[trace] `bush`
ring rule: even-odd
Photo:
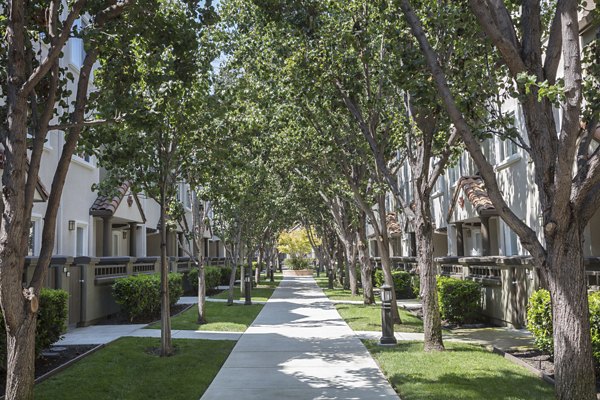
[[[114,283],[113,288],[116,302],[121,305],[122,309],[128,316],[131,321],[142,318],[153,318],[160,315],[161,302],[160,295],[160,274],[142,274],[119,279]],[[168,277],[170,301],[172,307],[177,302],[183,293],[182,278],[182,274],[178,273],[170,273]]]
[[[553,352],[553,335],[552,310],[550,293],[544,289],[540,289],[532,294],[529,300],[527,311],[527,327],[534,336],[534,343],[540,350],[551,353]],[[600,364],[600,292],[594,292],[588,296],[593,358],[596,363]]]
[[[527,308],[527,327],[534,337],[534,342],[537,348],[543,351],[553,353],[553,339],[552,334],[553,330],[552,325],[552,314],[550,293],[544,289],[540,289],[532,294],[529,300]]]
[[[463,280],[442,276],[438,276],[437,281],[437,288],[440,305],[440,313],[442,318],[452,323],[461,324],[476,321],[481,308],[481,285],[476,282],[468,280]]]
[[[220,285],[221,279],[221,268],[213,266],[204,266],[205,274],[206,290],[210,290]],[[188,274],[188,280],[190,284],[194,291],[198,291],[198,268],[192,268]]]
[[[415,294],[412,286],[414,277],[409,273],[405,271],[392,271],[392,276],[397,299],[411,299],[415,297]],[[384,278],[383,271],[379,269],[375,271],[374,276],[373,283],[375,287],[381,287],[384,282]],[[418,295],[418,289],[417,292]]]
[[[69,293],[63,290],[57,290],[42,288],[40,295],[40,302],[38,314],[38,321],[36,329],[36,354],[39,354],[43,349],[47,348],[59,340],[62,334],[66,332],[68,317],[68,306]]]
[[[305,258],[301,258],[291,257],[286,260],[288,265],[292,270],[296,270],[309,269],[311,265],[311,260]]]
[[[219,284],[222,285],[229,285],[230,276],[231,276],[232,269],[233,268],[224,266],[225,267],[218,267],[220,271],[220,279]]]
[[[39,303],[38,318],[36,330],[35,347],[36,356],[39,356],[42,350],[46,349],[59,340],[62,334],[66,332],[67,327],[68,313],[67,305],[69,296],[67,292],[63,290],[56,290],[43,288],[40,293]],[[6,335],[4,321],[0,313],[0,365],[2,369],[6,369]]]

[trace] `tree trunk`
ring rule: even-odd
[[[7,323],[6,329],[7,363],[6,386],[5,399],[22,400],[29,400],[33,398],[35,355],[35,346],[36,316],[24,310],[27,305],[20,302],[21,309],[15,316],[18,322],[18,327],[10,328]]]
[[[385,194],[379,194],[377,198],[378,207],[379,227],[374,227],[376,232],[377,242],[378,247],[382,264],[382,268],[384,276],[384,282],[392,287],[392,309],[391,311],[393,320],[395,324],[401,324],[402,322],[399,314],[394,282],[391,271],[392,271],[392,265],[390,257],[390,246],[387,228],[385,205]],[[378,223],[375,221],[374,225],[378,225]]]
[[[358,257],[361,268],[361,277],[363,292],[363,300],[364,304],[375,304],[373,289],[372,275],[373,271],[373,265],[370,259],[368,251],[368,241],[366,233],[366,217],[364,212],[360,212],[359,223],[357,231],[357,239]]]
[[[167,257],[167,237],[166,214],[166,205],[165,192],[166,190],[163,186],[160,201],[160,230],[161,242],[160,246],[161,254],[161,346],[160,353],[161,357],[173,355],[173,350],[171,336],[171,329],[170,306],[169,296],[168,275],[169,271]]]
[[[264,247],[260,245],[259,250],[259,254],[256,271],[255,272],[255,282],[257,286],[260,281],[261,267],[264,260]]]
[[[392,318],[395,324],[402,324],[397,305],[397,300],[395,291],[395,287],[391,271],[392,271],[392,267],[391,260],[389,254],[389,242],[386,240],[388,235],[384,235],[386,236],[379,239],[381,240],[377,240],[377,244],[379,249],[382,266],[383,273],[384,277],[384,282],[388,285],[392,287],[391,294],[392,292]]]
[[[595,379],[592,355],[587,292],[587,282],[584,265],[582,245],[582,234],[577,222],[563,228],[565,231],[557,233],[553,241],[548,241],[548,277],[552,302],[555,376],[556,382],[556,395],[558,400],[576,399],[595,400]]]
[[[416,231],[418,253],[417,258],[419,267],[420,283],[420,291],[422,299],[423,311],[424,336],[424,351],[440,351],[444,349],[441,326],[441,320],[438,303],[436,269],[433,260],[433,229],[431,221],[431,213],[429,199],[427,198],[421,200],[418,194],[414,200],[416,204]]]
[[[207,322],[205,314],[206,292],[205,266],[202,258],[201,258],[198,264],[198,313],[197,324],[204,324]]]
[[[340,243],[338,243],[338,246],[336,254],[337,256],[337,268],[336,268],[338,276],[337,277],[340,285],[343,287],[345,282],[344,275],[345,272],[344,267],[344,258],[343,249]]]
[[[227,302],[228,305],[233,305],[233,289],[235,284],[237,269],[237,262],[234,262],[232,268],[229,283],[229,290]],[[243,269],[241,271],[243,274]]]

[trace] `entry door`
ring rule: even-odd
[[[120,253],[120,234],[118,233],[113,233],[112,238],[113,241],[112,246],[112,255],[114,256],[118,256]]]
[[[69,267],[70,276],[69,281],[69,316],[68,323],[70,327],[76,326],[80,322],[81,318],[81,271],[81,266],[77,265],[73,265]]]

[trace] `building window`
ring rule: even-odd
[[[79,18],[73,23],[73,32],[76,37],[71,38],[70,43],[70,63],[77,68],[81,68],[86,55],[83,39],[79,38],[80,34],[85,27],[87,27],[88,23],[85,19]]]
[[[30,224],[30,228],[28,240],[28,249],[27,256],[38,256],[40,252],[41,244],[41,219],[36,217],[31,220]]]

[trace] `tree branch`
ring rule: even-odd
[[[532,229],[516,215],[506,203],[498,186],[494,170],[484,157],[478,140],[476,139],[458,107],[448,86],[445,75],[437,61],[437,56],[430,44],[421,25],[408,0],[400,0],[401,8],[414,36],[418,41],[435,82],[438,93],[447,111],[469,152],[479,169],[493,204],[500,215],[504,220],[519,236],[523,245],[531,254],[540,266],[545,266],[546,253],[544,248],[537,238],[536,232]]]
[[[502,54],[513,76],[515,76],[519,73],[527,70],[526,66],[520,55],[520,46],[517,40],[513,24],[507,11],[504,6],[500,6],[499,1],[495,0],[491,0],[494,4],[494,10],[490,9],[493,6],[486,0],[469,0],[472,9],[479,22],[480,25],[487,35]]]

